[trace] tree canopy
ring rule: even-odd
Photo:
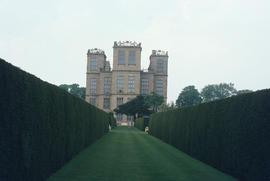
[[[191,85],[184,88],[180,93],[176,101],[176,106],[178,107],[194,105],[199,104],[202,102],[207,102],[225,98],[235,95],[237,95],[254,92],[251,90],[246,89],[240,90],[236,90],[233,83],[221,83],[219,84],[213,84],[205,86],[200,92],[196,89],[194,85]],[[162,105],[161,109],[164,110],[168,110],[170,106],[166,105]]]
[[[73,95],[74,95],[81,98],[81,99],[85,99],[85,87],[79,87],[79,84],[75,84],[77,83],[69,85],[65,84],[61,84],[59,87],[65,90]]]
[[[164,102],[164,100],[163,96],[161,96],[154,92],[153,92],[150,94],[145,96],[145,104],[150,107],[151,107],[153,112],[157,112],[158,111],[158,107]]]
[[[233,95],[236,95],[237,91],[234,87],[234,84],[232,83],[226,84],[228,83],[219,83],[221,84],[216,84],[208,85],[203,88],[201,92],[201,97],[202,95],[203,102],[207,102],[215,100],[224,98],[229,97]]]
[[[163,112],[177,108],[176,107],[176,106],[174,102],[172,102],[167,104],[163,103],[158,107],[158,112]]]
[[[149,110],[149,106],[146,104],[145,103],[145,97],[141,95],[139,95],[134,99],[133,99],[126,103],[118,106],[114,111],[117,113],[123,114],[130,115],[134,116],[136,119],[136,116],[139,117],[147,116],[151,114],[153,112]]]
[[[199,104],[201,103],[202,99],[199,92],[195,87],[196,86],[190,85],[192,86],[188,86],[183,89],[179,95],[177,100],[176,101],[176,105],[179,107],[184,106],[188,106],[192,105]]]
[[[156,94],[157,93],[152,93],[152,94],[144,96],[143,95],[139,95],[135,98],[124,104],[120,105],[115,109],[113,110],[117,113],[123,114],[130,115],[134,116],[135,118],[138,117],[148,116],[153,113],[156,112],[157,112],[158,108],[163,102],[164,101],[163,97]]]
[[[237,91],[237,95],[249,93],[254,92],[251,90],[245,89],[243,90],[239,90]]]

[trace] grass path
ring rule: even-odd
[[[90,146],[83,151],[61,169],[49,178],[49,181],[131,181],[211,181],[233,181],[235,179],[201,162],[190,157],[184,153],[165,143],[143,132],[139,131],[136,128],[120,127],[113,130]]]

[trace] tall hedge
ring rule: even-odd
[[[145,131],[145,129],[148,125],[149,121],[149,118],[139,118],[135,120],[135,122],[134,126],[139,129],[143,131]]]
[[[202,104],[195,106],[181,108],[165,112],[155,114],[151,116],[149,125],[150,127],[150,134],[170,144],[192,156],[218,169],[234,176],[240,180],[253,181],[270,181],[270,90],[264,90],[232,97],[230,98]]]
[[[117,127],[117,123],[115,118],[114,117],[113,112],[109,112],[108,115],[109,113],[109,124],[111,127],[112,130],[114,128]]]
[[[109,117],[107,113],[97,108],[53,85],[45,82],[28,73],[25,72],[0,59],[0,181],[11,180],[24,180],[31,181],[44,180],[62,166],[84,148],[108,132]]]

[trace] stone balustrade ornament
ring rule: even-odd
[[[105,52],[103,50],[96,48],[92,48],[94,49],[89,49],[88,52],[88,54],[100,54],[105,55]]]
[[[168,56],[168,51],[156,50],[152,50],[152,55],[155,56]]]
[[[138,43],[134,41],[117,41],[119,42],[115,41],[114,43],[114,47],[141,47],[141,43]]]

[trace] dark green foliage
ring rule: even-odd
[[[199,104],[202,102],[202,99],[199,92],[198,91],[195,87],[195,86],[191,85],[193,86],[188,86],[183,89],[179,95],[177,101],[176,99],[176,104],[178,107],[189,106]]]
[[[50,177],[47,181],[235,181],[237,180],[189,156],[167,144],[132,127],[118,127],[81,152],[73,159],[62,168]]]
[[[0,156],[0,181],[13,180],[42,181],[57,170],[84,148],[108,132],[109,115],[103,111],[100,110],[80,99],[55,86],[45,82],[28,73],[25,72],[0,59]]]
[[[232,83],[226,84],[228,83],[219,83],[221,84],[216,84],[208,85],[203,88],[201,92],[201,96],[203,100],[203,102],[207,102],[212,101],[219,99],[221,99],[229,97],[233,95],[236,95],[237,91],[234,87],[234,84]]]
[[[114,117],[113,112],[109,112],[109,125],[110,125],[112,129],[116,127],[117,127],[117,123],[115,118]]]
[[[139,117],[151,115],[150,114],[153,112],[149,110],[149,107],[151,106],[147,106],[145,102],[145,97],[141,95],[138,95],[137,97],[126,103],[119,106],[114,111],[117,113],[129,115],[135,116],[133,117],[136,118],[136,114]]]
[[[242,90],[238,90],[236,94],[238,95],[243,94],[250,93],[254,92],[251,90],[246,89]]]
[[[158,112],[163,112],[177,108],[175,104],[173,103],[175,102],[170,102],[172,103],[164,104],[166,103],[161,104],[158,108]]]
[[[145,105],[146,103],[147,107],[151,107],[153,112],[157,112],[158,111],[158,107],[163,103],[164,103],[164,97],[157,94],[158,93],[153,92],[149,95],[146,95],[145,98]]]
[[[148,116],[154,112],[157,112],[158,108],[164,101],[163,97],[158,95],[157,94],[153,92],[152,94],[144,96],[145,95],[139,95],[135,98],[128,102],[119,106],[115,109],[113,110],[117,113],[134,116],[132,117],[136,118],[140,118],[144,116]]]
[[[85,96],[86,88],[84,87],[79,87],[79,84],[73,84],[69,85],[65,84],[61,84],[59,87],[67,91],[73,95],[77,96],[84,100],[85,100]]]
[[[150,117],[149,130],[150,134],[157,137],[196,158],[220,170],[230,174],[242,180],[253,181],[269,181],[270,177],[270,90],[264,90],[246,94],[244,94],[225,99],[215,101],[194,106],[181,108],[165,112],[157,113]]]
[[[145,117],[137,119],[136,118],[134,126],[139,129],[143,131],[145,131],[145,128],[148,126],[149,122],[149,118],[148,117]]]

